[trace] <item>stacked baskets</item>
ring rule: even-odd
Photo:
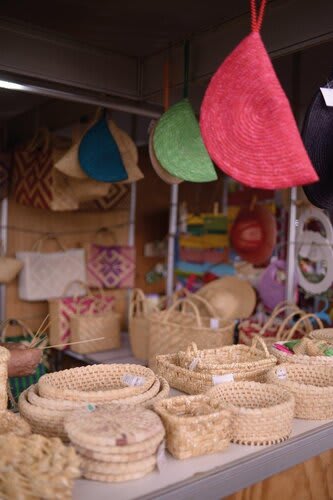
[[[22,417],[30,424],[33,431],[45,436],[60,437],[64,442],[68,439],[64,427],[64,420],[71,411],[83,408],[90,404],[97,405],[113,405],[117,404],[150,406],[160,399],[167,397],[169,390],[168,382],[158,377],[149,369],[138,365],[119,364],[104,365],[100,364],[70,369],[44,375],[35,386],[32,386],[21,394],[19,401],[19,409]]]
[[[115,406],[112,412],[104,407],[97,408],[90,412],[88,409],[77,410],[69,415],[65,423],[65,429],[72,443],[76,448],[81,457],[82,475],[88,479],[111,482],[118,482],[143,477],[155,468],[157,460],[157,452],[164,438],[165,432],[162,423],[157,415],[153,412],[140,407],[126,406]]]
[[[164,377],[172,387],[189,394],[198,394],[204,392],[213,386],[228,381],[242,381],[246,380],[255,381],[264,381],[266,374],[276,363],[276,358],[268,352],[266,345],[260,337],[256,337],[251,347],[243,345],[226,346],[218,349],[198,350],[196,344],[192,344],[186,351],[182,351],[177,354],[157,356],[157,370],[160,376]]]

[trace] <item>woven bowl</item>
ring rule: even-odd
[[[58,399],[76,401],[81,401],[91,403],[101,403],[133,396],[141,394],[149,390],[155,381],[155,374],[149,369],[139,365],[125,364],[100,364],[69,369],[44,375],[39,379],[38,386],[40,396],[51,399]],[[132,378],[134,383],[139,380],[140,385],[135,385],[129,386],[123,379],[124,376]]]
[[[293,364],[302,364],[316,366],[320,367],[323,366],[333,366],[333,357],[331,356],[320,355],[316,356],[311,356],[304,354],[289,354],[284,352],[277,349],[273,345],[270,350],[272,354],[276,357],[278,364],[284,363]]]
[[[215,405],[218,402],[223,402],[228,409],[232,412],[232,440],[234,443],[250,445],[269,445],[281,442],[285,440],[289,437],[292,430],[292,422],[294,414],[295,401],[293,395],[284,389],[273,384],[265,384],[254,382],[239,382],[235,383],[227,383],[221,384],[210,390],[207,394]]]
[[[295,417],[298,418],[314,420],[329,419],[333,419],[333,366],[319,366],[300,364],[288,364],[280,365],[270,371],[267,376],[267,381],[278,385],[286,389],[294,395],[296,404],[295,407]]]

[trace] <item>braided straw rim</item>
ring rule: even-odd
[[[96,365],[84,366],[47,374],[42,376],[39,380],[38,384],[40,396],[52,399],[57,399],[98,403],[114,400],[141,394],[150,389],[155,380],[155,375],[153,371],[140,365],[128,364],[98,364]],[[143,385],[132,387],[128,387],[122,382],[121,377],[128,374],[141,376],[145,379]],[[101,383],[104,384],[105,390],[100,390]],[[87,387],[88,390],[82,390],[81,387]],[[96,389],[94,389],[93,381],[96,385]]]
[[[88,472],[111,475],[118,475],[133,474],[139,472],[144,472],[152,467],[156,466],[156,457],[152,455],[145,458],[135,461],[124,463],[120,463],[100,461],[94,459],[90,459],[85,457],[81,457],[81,464],[83,473]]]
[[[20,416],[9,411],[5,410],[0,412],[0,435],[10,433],[14,434],[18,436],[26,436],[31,434],[31,429],[29,424]]]

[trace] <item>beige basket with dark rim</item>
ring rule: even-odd
[[[239,444],[252,445],[269,445],[278,443],[288,439],[292,430],[292,424],[294,413],[295,401],[293,395],[285,389],[273,384],[265,384],[254,382],[238,382],[236,383],[227,383],[221,384],[210,390],[206,395],[211,398],[213,403],[219,402],[224,404],[232,413],[232,442]]]
[[[319,366],[300,364],[288,364],[280,365],[270,371],[267,376],[267,381],[275,384],[288,390],[295,398],[295,417],[297,418],[314,420],[333,419],[333,366]]]
[[[40,396],[47,398],[77,401],[82,401],[92,403],[101,403],[117,399],[121,399],[141,394],[150,389],[156,379],[155,374],[148,368],[132,364],[100,364],[74,368],[44,375],[39,379],[38,386]],[[137,377],[139,385],[134,385],[128,386],[124,380],[123,376]]]
[[[199,348],[214,348],[232,344],[233,342],[234,326],[234,321],[225,321],[219,318],[212,307],[200,297],[200,301],[204,303],[208,311],[206,317],[201,316],[197,306],[188,298],[175,302],[168,310],[153,314],[150,319],[149,360],[149,366],[156,367],[156,356],[162,354],[169,354],[186,349],[191,342],[195,342]]]
[[[219,452],[223,450],[229,445],[231,436],[231,412],[225,409],[221,404],[217,403],[213,404],[210,399],[203,395],[197,396],[180,396],[164,400],[154,405],[154,410],[161,416],[166,432],[166,443],[168,451],[177,458],[182,459]]]
[[[311,356],[303,354],[289,354],[279,350],[272,345],[271,352],[276,358],[279,364],[280,363],[310,364],[316,366],[321,366],[325,365],[329,366],[333,366],[333,357],[323,355],[321,356]],[[320,319],[314,314],[308,314],[302,317],[294,324],[293,329],[298,329],[302,322],[311,319],[315,319],[321,330],[323,329],[323,325]],[[313,331],[319,331],[317,330],[313,330],[309,334],[309,339],[311,336]]]
[[[276,360],[273,355],[270,355],[265,343],[261,337],[258,336],[253,339],[252,346],[239,345],[227,346],[217,349],[198,350],[196,344],[192,343],[185,352],[178,352],[179,364],[180,366],[189,370],[214,375],[219,375],[241,373],[252,373],[254,376],[257,372],[259,379],[269,369],[276,364]]]

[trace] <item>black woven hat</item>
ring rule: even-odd
[[[319,181],[303,187],[303,189],[309,201],[314,205],[323,209],[333,209],[333,107],[328,107],[319,88],[307,112],[303,127],[302,135],[304,144],[314,167],[319,177]],[[333,88],[333,79],[328,84],[322,87]]]

